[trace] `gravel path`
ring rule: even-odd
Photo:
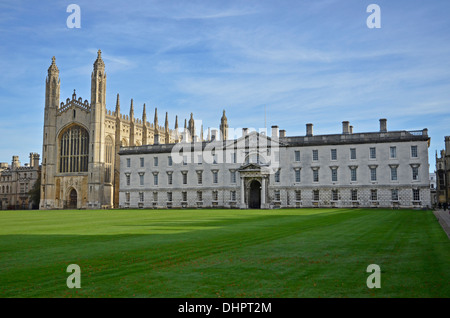
[[[439,210],[435,210],[434,213],[437,218],[443,229],[446,233],[450,240],[450,211]]]

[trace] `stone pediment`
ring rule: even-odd
[[[261,171],[261,166],[259,164],[253,163],[249,163],[240,167],[239,171],[243,172],[248,171]]]
[[[241,175],[250,176],[266,176],[273,173],[275,171],[268,166],[262,165],[261,165],[254,163],[249,163],[240,167],[238,170],[241,174]]]

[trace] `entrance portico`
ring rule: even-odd
[[[257,164],[252,163],[243,166],[239,169],[241,181],[240,189],[241,193],[240,198],[241,196],[240,208],[243,209],[251,208],[252,209],[264,209],[268,208],[267,199],[267,194],[268,178],[270,174],[269,170]]]

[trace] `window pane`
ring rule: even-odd
[[[419,201],[420,199],[420,194],[419,189],[413,189],[413,200],[415,201]]]
[[[413,180],[418,180],[418,167],[412,167],[412,172]]]
[[[319,181],[319,177],[318,170],[313,170],[313,182],[317,182]]]
[[[61,135],[59,143],[60,147],[59,154],[60,157],[58,161],[60,166],[59,167],[59,172],[84,172],[88,171],[88,165],[87,165],[89,153],[88,152],[89,136],[87,130],[79,126],[73,126],[68,129]],[[105,146],[106,155],[111,149],[112,143],[108,144],[108,139]],[[110,163],[108,157],[106,157],[106,164]]]
[[[351,181],[357,181],[357,173],[356,168],[351,168]]]
[[[332,181],[336,182],[337,180],[337,170],[338,169],[335,168],[331,169],[332,175]]]
[[[236,171],[230,171],[230,182],[232,183],[236,183]]]
[[[331,160],[337,160],[337,149],[331,149]]]
[[[356,148],[351,148],[350,151],[350,159],[356,159]]]
[[[394,146],[395,147],[390,147],[390,158],[396,158],[396,147]]]
[[[280,170],[278,170],[274,173],[276,174],[274,176],[275,182],[280,182]]]
[[[332,200],[334,201],[338,201],[339,199],[339,194],[338,190],[332,190]]]
[[[313,161],[317,161],[318,159],[318,150],[313,150]]]
[[[396,181],[397,179],[397,167],[391,167],[391,179],[392,181]]]
[[[393,201],[397,201],[398,199],[398,189],[392,189],[391,192],[391,198]]]
[[[377,197],[377,190],[375,189],[376,190],[371,190],[371,200],[377,201],[375,200],[379,199]]]
[[[376,159],[376,149],[375,147],[371,147],[370,150],[370,159]]]
[[[319,190],[313,190],[313,200],[315,201],[319,201]]]
[[[377,168],[370,168],[370,173],[371,181],[375,181],[377,180],[376,169]]]

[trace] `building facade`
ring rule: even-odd
[[[313,124],[306,124],[306,136],[286,136],[286,132],[273,125],[270,138],[265,133],[251,132],[244,128],[240,138],[233,140],[226,139],[228,127],[221,126],[221,140],[215,132],[210,140],[198,142],[187,142],[189,138],[183,138],[186,142],[121,148],[120,154],[120,181],[119,208],[185,208],[208,207],[241,208],[316,207],[363,207],[422,208],[431,207],[428,155],[429,139],[427,129],[412,131],[388,131],[386,119],[381,119],[379,132],[355,133],[347,121],[343,122],[343,133],[330,135],[313,135]]]
[[[438,204],[449,203],[450,201],[450,181],[449,183],[450,177],[450,136],[445,136],[445,149],[440,151],[440,157],[436,151],[436,190],[437,202]]]
[[[437,204],[437,195],[436,190],[437,186],[436,179],[436,173],[429,173],[430,181],[430,185],[431,203],[434,208]]]
[[[40,157],[38,153],[30,153],[30,163],[21,166],[18,156],[13,156],[11,166],[7,163],[0,163],[0,210],[13,209],[29,209],[36,208],[39,203],[37,201],[33,207],[33,202],[31,201],[29,192],[33,187],[36,181],[38,180],[40,172],[40,167],[39,163]]]
[[[168,116],[167,111],[164,124],[160,125],[156,108],[153,123],[147,121],[146,107],[144,103],[141,119],[135,116],[133,102],[131,98],[129,114],[125,115],[121,113],[120,102],[118,93],[114,112],[106,108],[106,80],[105,65],[99,49],[97,58],[94,63],[91,78],[91,92],[90,101],[77,96],[75,90],[70,98],[60,101],[60,83],[59,71],[54,56],[48,70],[45,89],[45,111],[43,141],[41,194],[40,209],[87,208],[117,207],[119,203],[119,189],[120,167],[118,154],[120,147],[172,143],[179,141],[178,126],[178,117],[176,117],[174,129],[169,129]],[[183,128],[195,132],[192,113],[188,126]]]

